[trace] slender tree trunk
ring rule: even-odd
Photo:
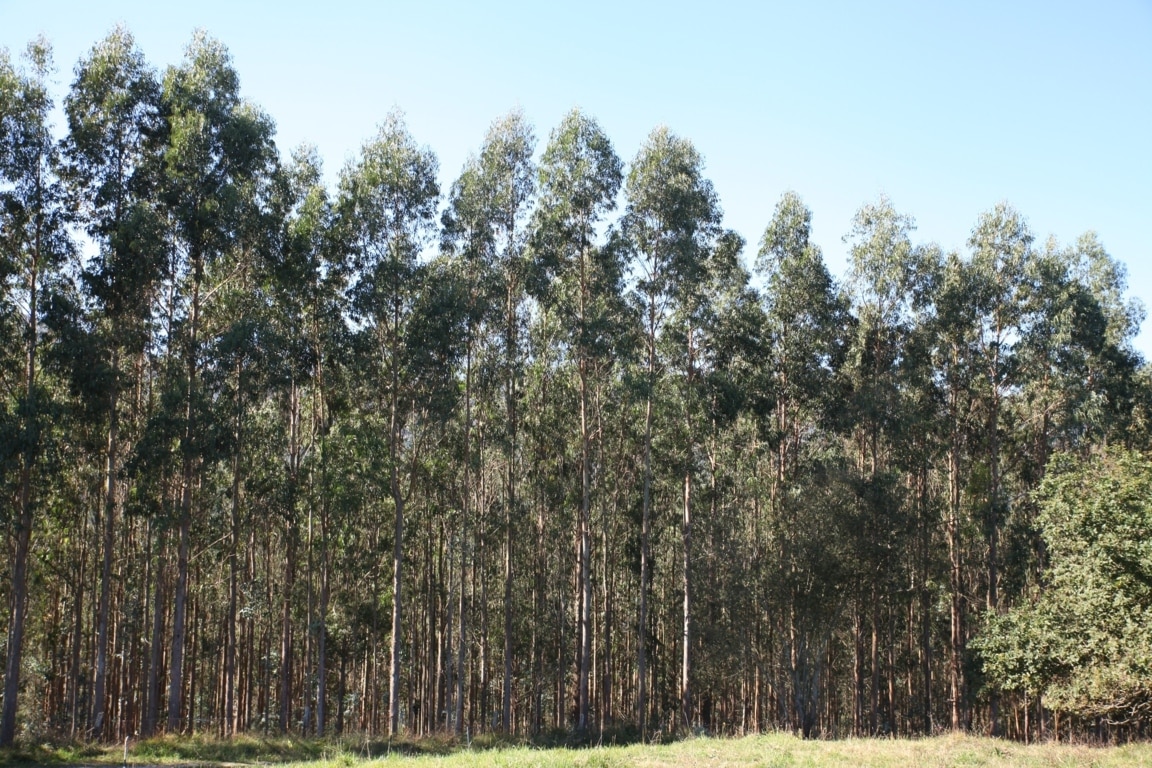
[[[692,590],[691,567],[692,512],[692,473],[690,467],[685,473],[683,480],[682,558],[683,615],[682,634],[681,695],[681,716],[683,725],[691,730],[693,717],[693,707],[691,685],[691,664]]]
[[[531,731],[534,736],[543,728],[543,677],[544,635],[543,628],[545,604],[544,586],[545,572],[544,538],[545,534],[544,502],[542,492],[538,491],[536,520],[535,525],[535,564],[533,586],[532,662],[532,718]],[[536,451],[536,463],[541,464],[540,452]],[[546,384],[541,387],[542,400]]]
[[[291,727],[292,704],[293,648],[293,639],[291,609],[293,601],[296,561],[296,529],[294,520],[290,519],[286,527],[286,551],[284,563],[284,574],[281,610],[281,625],[279,719],[280,733],[287,734]]]
[[[28,311],[25,329],[26,355],[23,387],[24,401],[22,405],[22,444],[19,478],[19,510],[15,527],[15,547],[11,575],[9,626],[5,672],[3,712],[0,716],[0,747],[11,745],[15,737],[17,705],[28,598],[27,581],[33,519],[32,477],[38,442],[38,413],[36,391],[38,332],[38,270],[40,237],[37,231],[28,280]]]
[[[641,531],[639,620],[637,650],[637,681],[638,685],[637,702],[638,725],[642,742],[647,739],[647,684],[648,594],[651,565],[650,560],[650,521],[652,470],[652,430],[653,390],[655,386],[656,363],[655,352],[655,298],[649,298],[647,351],[648,356],[646,369],[649,389],[645,402],[644,467]]]
[[[503,656],[504,664],[501,721],[504,733],[508,734],[512,732],[511,711],[513,676],[512,655],[513,651],[512,638],[513,627],[512,618],[512,552],[513,544],[512,521],[508,520],[505,531],[504,574],[504,641]]]
[[[511,732],[512,646],[511,640],[513,604],[512,599],[513,574],[512,539],[511,531],[517,510],[518,417],[517,367],[519,362],[518,318],[517,307],[518,286],[516,280],[509,276],[506,300],[505,336],[508,359],[508,377],[506,387],[506,406],[509,435],[509,451],[507,463],[506,547],[504,565],[504,604],[503,608],[504,630],[504,675],[502,695],[501,721],[504,732]]]
[[[991,370],[992,382],[991,405],[988,429],[989,448],[988,531],[987,571],[988,576],[987,609],[991,615],[996,615],[999,607],[998,584],[998,544],[1000,520],[999,498],[1000,494],[999,417],[1001,392],[999,376],[1000,360],[1000,343],[1001,329],[998,324],[996,329],[997,337]],[[1000,701],[998,693],[994,689],[990,694],[989,700],[991,736],[999,736],[1001,731],[999,710]]]
[[[326,704],[327,647],[327,619],[330,596],[326,525],[322,521],[322,535],[321,576],[319,614],[317,625],[317,669],[316,692],[315,733],[318,738],[325,736]]]
[[[869,735],[876,735],[878,731],[878,726],[880,691],[879,629],[879,597],[874,586],[871,598],[871,615],[870,654],[869,659],[871,676],[870,695],[869,728]]]
[[[613,619],[612,586],[608,576],[609,572],[608,564],[609,542],[607,531],[602,534],[602,569],[601,578],[602,582],[603,618],[603,659],[601,678],[599,729],[601,733],[610,725],[613,715],[613,696],[614,692],[613,681]]]
[[[0,722],[0,746],[9,746],[13,743],[16,727],[17,699],[27,604],[27,570],[31,539],[32,515],[28,498],[30,482],[25,479],[26,471],[21,467],[21,508],[16,531],[15,553],[12,565],[12,580],[7,657],[5,672],[4,701],[3,718]]]
[[[242,422],[242,366],[237,362],[236,371],[236,383],[237,387],[235,407],[234,436],[236,443],[232,466],[230,525],[231,531],[228,557],[229,575],[227,628],[225,642],[223,729],[225,736],[233,734],[235,705],[237,640],[238,580],[238,556],[240,529],[241,454],[243,445]]]
[[[86,581],[87,559],[87,536],[80,535],[81,541],[78,555],[79,559],[74,576],[75,580],[74,602],[72,606],[72,637],[70,643],[69,680],[70,738],[78,738],[81,726],[80,703],[81,663],[81,651],[83,643],[84,589]]]
[[[463,735],[464,725],[464,709],[466,662],[467,633],[465,576],[466,570],[467,528],[462,526],[459,535],[459,570],[458,617],[459,623],[456,668],[455,732],[457,736]]]
[[[581,484],[582,492],[578,526],[580,599],[579,604],[579,625],[580,659],[578,674],[578,708],[577,731],[584,734],[588,727],[590,665],[592,652],[591,631],[591,611],[590,532],[591,456],[587,407],[588,401],[586,361],[581,360],[579,374],[581,450]]]
[[[194,402],[196,385],[198,380],[198,355],[197,351],[202,267],[200,258],[196,255],[193,259],[193,284],[187,369],[185,416],[185,429],[182,442],[183,459],[177,566],[177,581],[174,606],[168,702],[167,731],[174,734],[180,730],[183,681],[183,661],[184,651],[191,517],[196,465],[192,444],[197,430]]]
[[[301,735],[307,736],[312,725],[313,712],[311,705],[312,687],[310,683],[310,666],[313,662],[314,640],[315,629],[314,624],[314,531],[313,527],[314,509],[309,500],[306,536],[306,591],[307,595],[305,620],[304,649],[302,657],[300,690],[303,703]]]
[[[162,644],[165,619],[164,599],[165,550],[163,534],[159,534],[157,542],[155,584],[152,602],[152,626],[147,684],[147,703],[142,732],[145,737],[152,736],[159,722],[163,652]]]
[[[967,730],[967,694],[962,665],[964,652],[965,638],[962,581],[962,556],[959,523],[961,496],[960,459],[955,393],[951,396],[952,428],[948,457],[949,475],[949,503],[947,527],[950,573],[949,581],[950,595],[950,626],[949,661],[951,708],[951,726],[954,731]]]
[[[487,553],[489,548],[485,515],[481,513],[480,520],[479,543],[479,555],[473,566],[474,590],[476,589],[475,582],[479,581],[480,628],[479,697],[480,730],[486,730],[489,726],[490,665],[491,658],[489,614]],[[479,506],[483,510],[488,509],[488,504],[483,503]],[[483,480],[480,481],[483,495]],[[476,716],[473,710],[472,717]]]
[[[389,659],[388,735],[393,737],[400,732],[400,672],[404,602],[403,591],[404,515],[407,497],[412,491],[412,477],[408,477],[407,494],[402,486],[400,463],[404,455],[406,416],[412,415],[414,404],[401,394],[400,368],[405,364],[402,351],[403,311],[400,286],[394,281],[391,287],[391,305],[388,318],[378,324],[385,358],[382,362],[390,368],[387,409],[389,421],[388,429],[389,487],[394,509],[393,540],[392,613]]]
[[[469,325],[465,354],[464,451],[464,487],[462,497],[461,519],[457,536],[459,553],[459,587],[457,612],[458,628],[458,643],[455,670],[455,701],[453,729],[457,736],[463,735],[465,655],[467,634],[465,588],[464,575],[466,571],[465,550],[470,521],[469,513],[471,506],[473,489],[472,472],[473,465],[472,452],[472,432],[471,428],[472,414],[473,342],[474,329]]]
[[[688,345],[688,361],[686,375],[685,411],[686,415],[687,451],[683,482],[682,555],[683,617],[682,635],[681,713],[684,726],[690,730],[693,720],[693,706],[691,684],[692,598],[692,485],[695,454],[695,438],[691,413],[693,405],[691,391],[694,384],[694,370],[695,354],[693,329],[689,328],[687,341]]]
[[[398,735],[400,711],[399,701],[402,604],[402,587],[404,504],[404,498],[400,492],[398,470],[394,465],[392,471],[392,496],[395,507],[393,553],[392,614],[390,647],[389,736]],[[393,432],[394,445],[398,445],[400,438],[394,415]]]
[[[319,441],[318,458],[321,479],[319,492],[320,496],[321,558],[319,614],[317,625],[317,666],[315,732],[319,738],[326,734],[328,657],[327,652],[327,621],[331,594],[330,579],[330,552],[331,526],[327,475],[326,446],[323,410],[323,386],[319,373],[316,377],[317,393],[313,401],[312,428],[313,440]]]
[[[917,493],[921,532],[920,552],[921,570],[920,596],[921,650],[920,654],[923,716],[922,726],[924,734],[931,735],[933,718],[932,673],[932,594],[928,584],[930,568],[930,557],[932,530],[927,519],[928,509],[927,499],[928,489],[926,470],[922,468],[917,472]]]
[[[167,731],[171,733],[179,733],[181,729],[181,713],[183,682],[183,661],[186,626],[188,572],[190,538],[190,515],[192,488],[192,461],[190,457],[185,461],[184,478],[184,487],[181,504],[182,512],[178,530],[177,559],[177,582],[174,602],[173,629],[170,656]]]
[[[109,399],[108,431],[106,449],[105,484],[103,519],[103,550],[100,592],[97,625],[97,655],[93,686],[93,697],[92,738],[99,741],[102,737],[106,710],[105,695],[107,672],[109,613],[114,536],[114,522],[116,506],[116,484],[118,433],[119,425],[118,410],[119,388],[114,380]],[[114,351],[112,358],[113,378],[118,377],[119,355]]]

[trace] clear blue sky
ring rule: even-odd
[[[1112,255],[1129,266],[1129,291],[1152,309],[1152,0],[1012,2],[628,2],[341,2],[55,2],[51,0],[0,0],[0,44],[15,53],[41,32],[54,44],[62,96],[76,61],[118,22],[125,23],[155,67],[177,63],[194,29],[201,26],[230,47],[245,94],[275,118],[282,149],[308,141],[318,146],[331,179],[394,105],[405,111],[413,134],[437,152],[445,189],[494,118],[518,106],[535,125],[541,143],[566,111],[577,105],[600,120],[622,158],[630,160],[651,128],[663,124],[697,144],[725,207],[726,224],[746,236],[750,256],[782,192],[796,189],[814,213],[814,234],[835,274],[845,274],[843,236],[857,207],[883,193],[918,222],[917,240],[961,250],[979,213],[1006,199],[1027,217],[1040,242],[1052,234],[1065,244],[1092,228]],[[1152,320],[1135,344],[1152,359]]]

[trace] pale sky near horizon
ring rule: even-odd
[[[837,278],[846,276],[846,235],[856,208],[886,193],[898,211],[916,218],[915,240],[961,251],[980,213],[1006,199],[1027,218],[1039,244],[1052,235],[1064,245],[1093,229],[1109,252],[1128,267],[1130,292],[1152,312],[1152,0],[908,2],[618,2],[547,3],[513,2],[199,2],[0,0],[0,45],[16,55],[41,32],[55,46],[58,100],[67,90],[75,63],[119,22],[125,24],[155,68],[177,63],[195,28],[204,28],[231,50],[244,94],[277,121],[277,141],[284,152],[305,141],[317,146],[331,180],[394,106],[404,110],[411,133],[438,154],[445,191],[494,119],[516,107],[535,125],[540,148],[563,115],[575,105],[597,118],[627,163],[653,128],[664,124],[699,148],[726,213],[725,224],[745,236],[748,264],[777,201],[786,190],[796,190],[813,212],[813,234]],[[1147,320],[1134,346],[1152,360],[1152,320]]]

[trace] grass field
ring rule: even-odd
[[[129,752],[129,765],[186,765],[228,766],[275,763],[285,768],[380,768],[411,765],[415,768],[527,768],[533,766],[564,768],[656,768],[722,766],[772,766],[853,767],[858,766],[932,768],[954,766],[1119,766],[1152,766],[1152,744],[1133,744],[1117,747],[1058,744],[1027,745],[970,736],[944,736],[927,739],[807,741],[780,734],[739,739],[698,738],[665,745],[639,745],[574,749],[540,749],[518,746],[485,749],[453,748],[445,742],[398,743],[391,751],[385,742],[373,745],[370,759],[363,744],[277,739],[264,740],[244,737],[224,742],[205,739],[155,739],[135,745]],[[0,753],[0,764],[119,765],[123,762],[122,749],[25,747]]]

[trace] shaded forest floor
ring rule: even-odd
[[[804,741],[789,735],[776,734],[738,739],[695,738],[670,744],[546,749],[477,741],[469,747],[457,746],[450,741],[433,739],[374,743],[240,737],[229,741],[166,738],[149,740],[130,746],[127,765],[220,766],[276,763],[288,768],[339,768],[402,765],[455,768],[554,766],[561,768],[671,768],[675,766],[789,766],[840,767],[859,766],[932,768],[950,766],[1099,766],[1152,766],[1152,743],[1107,747],[1050,743],[1027,745],[979,737],[950,735],[923,739],[851,739],[832,741]],[[123,747],[63,746],[43,745],[0,750],[0,766],[25,764],[110,766],[123,764]]]

